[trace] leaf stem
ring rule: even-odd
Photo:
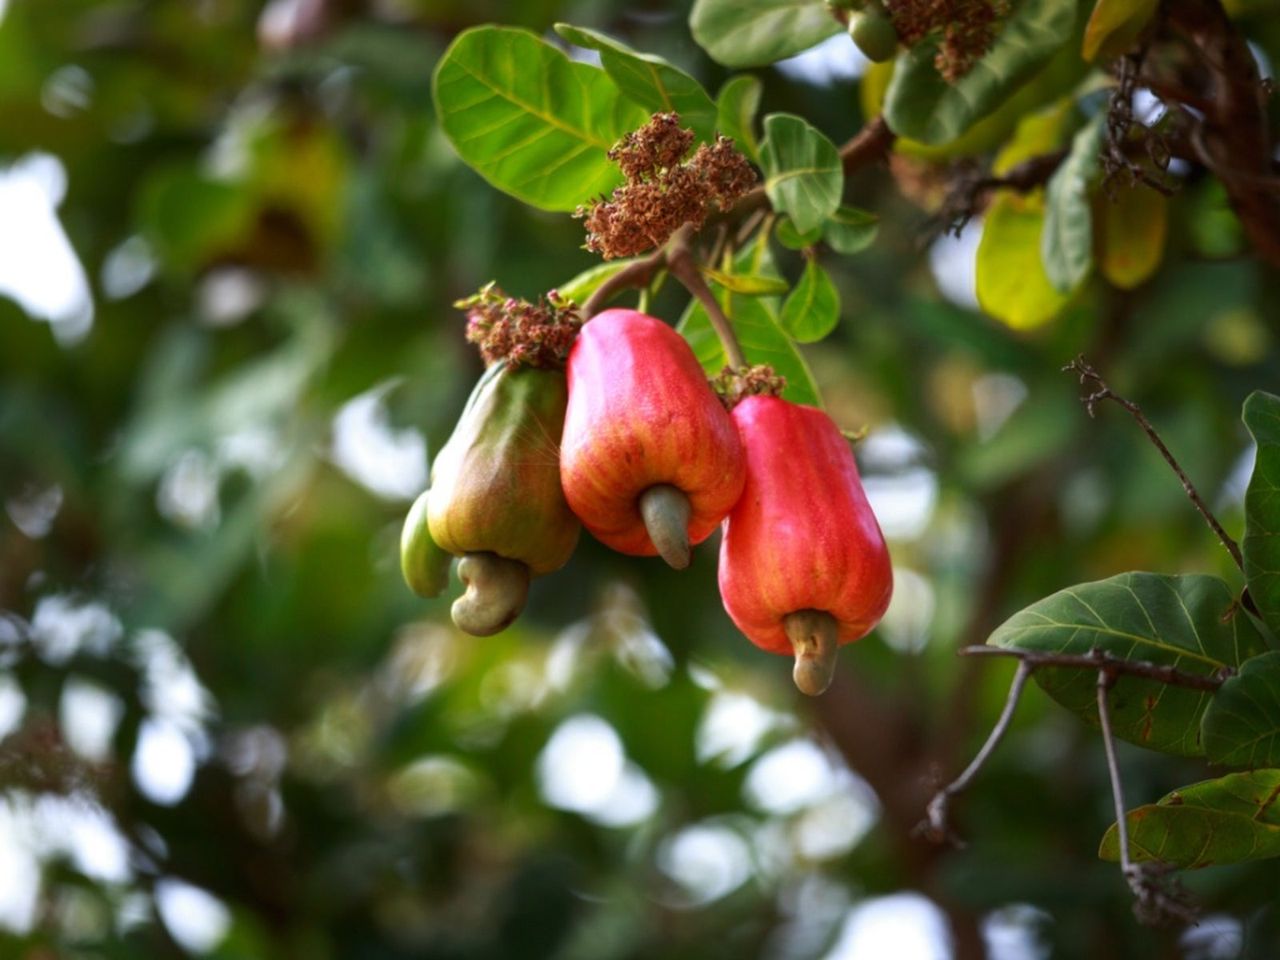
[[[1096,404],[1104,400],[1112,400],[1126,410],[1143,430],[1169,466],[1176,474],[1190,500],[1230,555],[1237,567],[1243,571],[1243,559],[1238,543],[1228,534],[1204,501],[1181,466],[1137,404],[1115,393],[1097,371],[1081,356],[1063,367],[1064,372],[1072,372],[1078,374],[1081,384],[1092,384],[1097,387],[1093,392],[1081,398],[1090,417],[1094,417]]]
[[[1235,671],[1226,666],[1213,675],[1197,675],[1152,662],[1119,659],[1101,649],[1095,649],[1086,654],[1049,653],[1041,651],[980,645],[961,648],[957,654],[961,656],[1003,656],[1014,657],[1036,669],[1040,667],[1055,667],[1097,669],[1102,665],[1112,674],[1140,677],[1169,685],[1211,692],[1216,692]]]

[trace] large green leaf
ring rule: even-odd
[[[554,25],[556,32],[567,41],[577,46],[598,51],[601,56],[601,65],[624,95],[653,113],[674,112],[679,113],[683,125],[692,129],[700,141],[710,141],[714,136],[717,124],[717,106],[698,82],[686,73],[656,55],[639,53],[599,32],[562,23]]]
[[[1206,755],[1213,762],[1234,766],[1263,767],[1280,765],[1280,652],[1269,652],[1250,659],[1243,664],[1239,674],[1227,680],[1215,695],[1203,719],[1202,728]]]
[[[970,126],[997,108],[1072,38],[1077,15],[1075,0],[1022,0],[1004,25],[989,51],[956,83],[948,83],[935,68],[936,40],[928,39],[917,44],[899,60],[887,92],[884,109],[890,127],[900,135],[931,145],[947,144],[965,132]]]
[[[648,115],[643,107],[624,97],[606,73],[591,66],[570,61],[564,53],[525,30],[486,25],[462,32],[450,45],[435,70],[433,91],[440,124],[461,158],[497,188],[542,209],[567,211],[614,188],[621,176],[606,153],[622,135],[644,123]]]
[[[843,172],[838,149],[826,136],[799,117],[788,114],[772,114],[765,118],[766,138],[761,148],[761,161],[766,175],[765,190],[776,211],[789,214],[797,230],[803,234],[819,226],[838,209],[843,186]]]
[[[850,206],[840,206],[827,221],[824,228],[824,239],[830,247],[840,253],[851,255],[859,252],[867,247],[873,242],[878,231],[879,219],[875,214]]]
[[[1245,498],[1245,533],[1242,545],[1245,574],[1249,592],[1263,620],[1275,633],[1280,634],[1280,396],[1256,390],[1246,399],[1243,409],[1243,419],[1257,445],[1257,457]]]
[[[1100,113],[1076,133],[1068,156],[1050,178],[1046,190],[1046,211],[1040,251],[1046,274],[1054,288],[1065,294],[1072,292],[1087,276],[1093,264],[1093,227],[1089,193],[1090,183],[1097,171],[1105,117]]]
[[[696,0],[689,19],[693,37],[713,59],[729,67],[763,66],[799,53],[841,30],[841,26],[831,14],[823,0]]]
[[[1014,615],[994,632],[987,642],[1000,647],[1084,655],[1097,648],[1121,659],[1146,661],[1209,677],[1224,667],[1238,668],[1245,660],[1265,650],[1262,639],[1222,579],[1201,575],[1171,576],[1134,572],[1061,590]],[[1201,720],[1213,694],[1122,675],[1111,692],[1111,711],[1115,735],[1139,745],[1181,755],[1202,755]],[[1096,674],[1090,669],[1041,668],[1033,676],[1053,698],[1091,723],[1097,724]]]
[[[750,75],[738,75],[729,79],[720,90],[717,98],[718,124],[720,133],[733,139],[738,149],[753,160],[759,160],[759,144],[754,129],[755,117],[759,107],[763,86],[759,79]]]
[[[785,301],[780,316],[781,326],[800,343],[817,341],[827,336],[839,322],[840,306],[839,293],[829,275],[813,257],[808,257],[800,280]]]
[[[1131,858],[1135,861],[1159,860],[1186,869],[1269,858],[1280,855],[1280,770],[1270,769],[1229,775],[1218,779],[1200,782],[1172,792],[1155,804],[1140,807],[1126,813]],[[1119,836],[1114,823],[1103,836],[1098,855],[1108,861],[1119,861]]]

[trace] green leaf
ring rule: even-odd
[[[1109,283],[1121,289],[1132,290],[1150,278],[1158,268],[1163,257],[1168,234],[1169,202],[1167,198],[1141,184],[1122,189],[1115,198],[1100,196],[1095,201],[1095,240],[1097,244],[1096,257],[1100,271]]]
[[[824,238],[828,245],[838,252],[848,255],[856,254],[866,248],[873,242],[878,231],[879,218],[875,214],[850,206],[840,206],[827,221],[824,230]]]
[[[788,114],[772,114],[765,118],[766,138],[761,148],[761,162],[766,175],[765,190],[776,211],[789,214],[797,230],[806,233],[822,224],[838,208],[843,185],[843,172],[838,150],[828,138],[801,118]]]
[[[558,22],[554,28],[560,36],[574,45],[600,52],[602,68],[613,80],[623,95],[644,107],[651,113],[674,112],[679,113],[683,126],[693,129],[699,141],[712,141],[717,125],[717,106],[698,82],[686,73],[656,55],[636,52],[625,45],[599,32]]]
[[[642,125],[649,116],[642,107],[624,97],[606,73],[591,66],[570,61],[564,53],[529,32],[513,28],[486,26],[463,31],[451,44],[435,69],[433,91],[441,126],[461,158],[497,188],[537,207],[566,212],[594,197],[607,193],[622,180],[606,153],[624,134]]]
[[[1250,595],[1263,620],[1273,632],[1280,633],[1280,396],[1256,390],[1246,399],[1243,409],[1243,421],[1257,444],[1257,458],[1245,497],[1245,532],[1242,544],[1245,577]]]
[[[1280,855],[1280,770],[1268,769],[1203,781],[1172,792],[1153,805],[1145,805],[1126,813],[1131,858],[1136,862],[1157,860],[1188,869],[1263,859]],[[1099,848],[1100,859],[1119,861],[1118,827],[1114,823],[1105,833]]]
[[[147,237],[162,258],[172,266],[182,269],[199,267],[231,247],[250,230],[255,210],[252,196],[237,184],[213,180],[191,169],[175,168],[157,173],[147,184],[140,203],[140,215]]]
[[[987,643],[1000,647],[1084,655],[1097,648],[1121,659],[1146,661],[1209,677],[1224,667],[1235,668],[1264,649],[1263,641],[1223,580],[1205,575],[1172,576],[1135,572],[1064,589],[1016,613],[993,633]],[[1111,714],[1116,736],[1148,748],[1187,756],[1203,754],[1200,725],[1213,694],[1122,675],[1111,692]],[[1060,703],[1096,726],[1096,674],[1089,669],[1041,668],[1033,674],[1041,687]]]
[[[1100,113],[1074,135],[1070,152],[1049,180],[1046,191],[1046,211],[1044,229],[1041,240],[1041,255],[1050,283],[1060,292],[1069,294],[1086,278],[1093,264],[1093,232],[1089,187],[1099,165],[1099,154],[1104,128],[1104,115]]]
[[[760,275],[726,273],[704,266],[699,269],[709,279],[733,293],[755,296],[767,295],[774,296],[786,293],[790,286],[783,278]]]
[[[739,75],[729,79],[720,90],[717,100],[717,121],[720,132],[734,141],[738,149],[754,161],[759,161],[759,144],[754,129],[755,117],[759,107],[763,86],[759,79],[750,75]]]
[[[780,318],[782,327],[798,341],[802,343],[817,341],[827,336],[839,322],[840,300],[838,291],[827,272],[810,256],[800,280],[783,305]]]
[[[821,240],[823,231],[821,227],[815,228],[803,234],[798,231],[790,218],[783,214],[777,220],[775,226],[775,237],[782,246],[795,250],[801,250],[813,246]]]
[[[1247,660],[1237,675],[1228,679],[1215,695],[1205,715],[1202,726],[1204,744],[1207,757],[1215,763],[1249,767],[1280,766],[1280,652],[1269,652]]]
[[[884,112],[890,127],[899,135],[934,146],[955,140],[977,121],[993,111],[1071,40],[1077,16],[1077,4],[1071,0],[1022,0],[1003,27],[986,55],[955,83],[947,83],[935,66],[937,39],[925,39],[899,59],[885,99]]]
[[[1068,298],[1054,289],[1045,273],[1040,254],[1041,241],[1044,225],[1042,202],[1038,196],[1023,197],[1008,191],[999,191],[984,216],[982,234],[976,258],[976,293],[980,305],[986,313],[1015,329],[1031,329],[1042,325],[1055,317],[1067,304]]]
[[[690,17],[690,27],[695,40],[715,61],[730,67],[764,66],[799,53],[842,30],[841,26],[831,14],[822,0],[695,0]]]
[[[1086,25],[1082,46],[1082,57],[1091,62],[1098,58],[1109,59],[1122,55],[1133,45],[1147,24],[1152,19],[1159,4],[1159,0],[1098,0]]]

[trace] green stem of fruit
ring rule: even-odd
[[[451,613],[455,626],[469,634],[482,637],[496,634],[511,624],[523,610],[527,597],[531,575],[529,567],[523,562],[502,557],[490,552],[467,553],[458,564],[459,577],[467,587],[466,593],[452,604]]]
[[[798,690],[810,696],[818,696],[828,688],[834,676],[838,647],[838,623],[829,612],[808,609],[791,613],[784,618],[783,625],[795,653],[793,678]]]
[[[690,563],[690,545],[688,535],[688,525],[691,507],[687,495],[677,487],[667,484],[660,484],[647,488],[639,498],[639,510],[651,540],[659,555],[674,569],[685,569]]]

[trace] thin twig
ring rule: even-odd
[[[670,272],[702,305],[724,349],[728,364],[735,369],[745,367],[747,363],[745,356],[729,321],[715,296],[702,276],[694,259],[689,245],[693,232],[687,224],[673,235],[666,248],[667,265]]]
[[[1239,545],[1226,531],[1204,501],[1177,460],[1172,454],[1137,404],[1115,393],[1101,376],[1083,357],[1079,358],[1064,366],[1063,370],[1078,374],[1081,384],[1092,383],[1097,389],[1081,399],[1090,417],[1094,417],[1096,404],[1104,400],[1112,400],[1129,412],[1178,477],[1188,497],[1231,556],[1237,566],[1243,571],[1243,561]]]
[[[1142,922],[1153,926],[1175,920],[1185,923],[1195,922],[1197,911],[1180,887],[1167,881],[1170,865],[1161,862],[1135,863],[1131,860],[1127,815],[1110,712],[1109,693],[1116,680],[1115,662],[1098,669],[1096,691],[1098,712],[1115,812],[1120,864],[1123,877],[1135,897],[1134,912]]]
[[[1179,670],[1169,666],[1149,662],[1120,659],[1101,649],[1095,649],[1085,654],[1052,653],[1027,649],[984,646],[972,646],[959,649],[958,656],[1001,656],[1014,657],[1036,669],[1042,667],[1055,667],[1097,669],[1102,665],[1113,674],[1138,677],[1155,681],[1168,685],[1211,692],[1216,692],[1235,671],[1225,667],[1213,675],[1198,675]]]
[[[666,248],[659,248],[647,256],[630,264],[606,280],[591,294],[580,310],[584,321],[588,320],[601,310],[612,298],[627,289],[644,287],[651,281],[654,275],[666,262]]]
[[[935,842],[948,841],[957,846],[963,845],[948,829],[948,809],[951,798],[965,790],[987,761],[1003,738],[1011,722],[1025,685],[1036,665],[1028,660],[1021,660],[1011,684],[1003,711],[982,748],[969,765],[955,780],[935,793],[927,808],[928,819],[917,826],[917,832],[926,835]]]

